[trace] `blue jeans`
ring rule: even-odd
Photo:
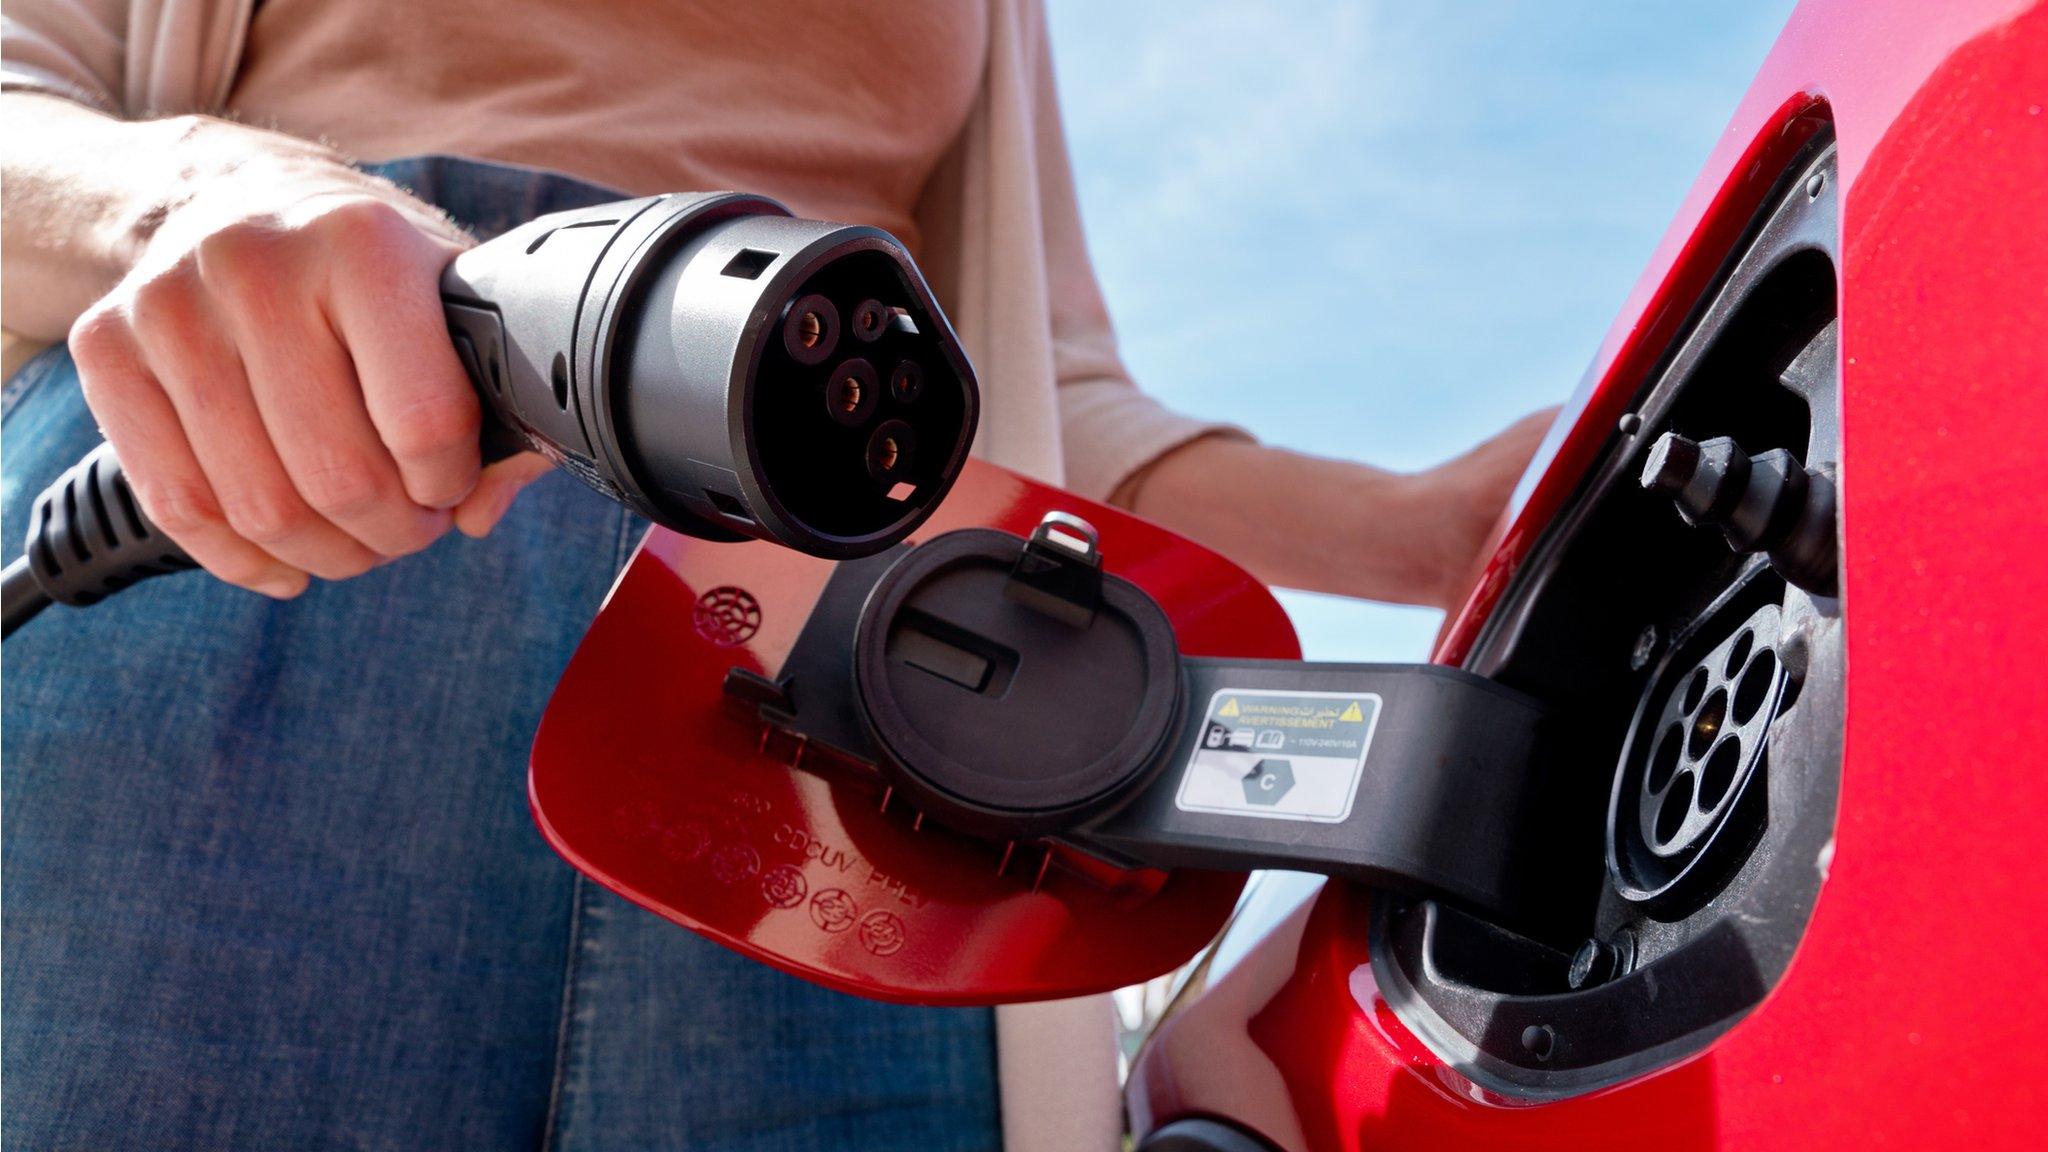
[[[451,537],[397,564],[280,604],[194,574],[148,582],[88,611],[54,607],[7,642],[4,664],[4,1036],[4,1142],[8,1149],[992,1149],[999,1143],[991,1013],[884,1006],[823,990],[745,960],[597,889],[547,850],[527,816],[523,782],[528,745],[554,680],[644,525],[558,474],[531,487],[488,541]],[[18,555],[31,496],[98,440],[67,354],[52,349],[7,384],[3,535],[8,559]],[[612,198],[560,176],[430,158],[383,169],[485,235],[540,213]]]

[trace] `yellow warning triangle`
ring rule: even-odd
[[[1362,722],[1364,718],[1358,703],[1354,699],[1338,718],[1340,722]]]
[[[1240,715],[1240,708],[1235,698],[1229,698],[1217,712],[1218,718],[1233,718]]]

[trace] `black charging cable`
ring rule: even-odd
[[[34,503],[25,554],[6,566],[0,592],[0,638],[8,635],[53,602],[86,607],[146,578],[194,569],[197,564],[142,513],[111,446],[103,443],[85,456],[39,496]]]

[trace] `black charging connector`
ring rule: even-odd
[[[887,549],[915,530],[941,501],[964,465],[978,419],[978,391],[968,358],[906,250],[881,230],[798,219],[770,199],[734,193],[682,193],[611,203],[541,217],[456,257],[441,278],[444,309],[457,355],[485,405],[484,459],[532,450],[658,525],[713,540],[765,539],[817,556],[846,560]],[[39,497],[24,557],[5,571],[4,636],[51,602],[85,606],[143,579],[195,567],[181,549],[149,521],[104,444]]]

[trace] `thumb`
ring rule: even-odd
[[[499,523],[522,488],[551,471],[551,463],[537,453],[526,452],[486,466],[473,490],[453,512],[455,526],[464,534],[474,538],[483,538]]]

